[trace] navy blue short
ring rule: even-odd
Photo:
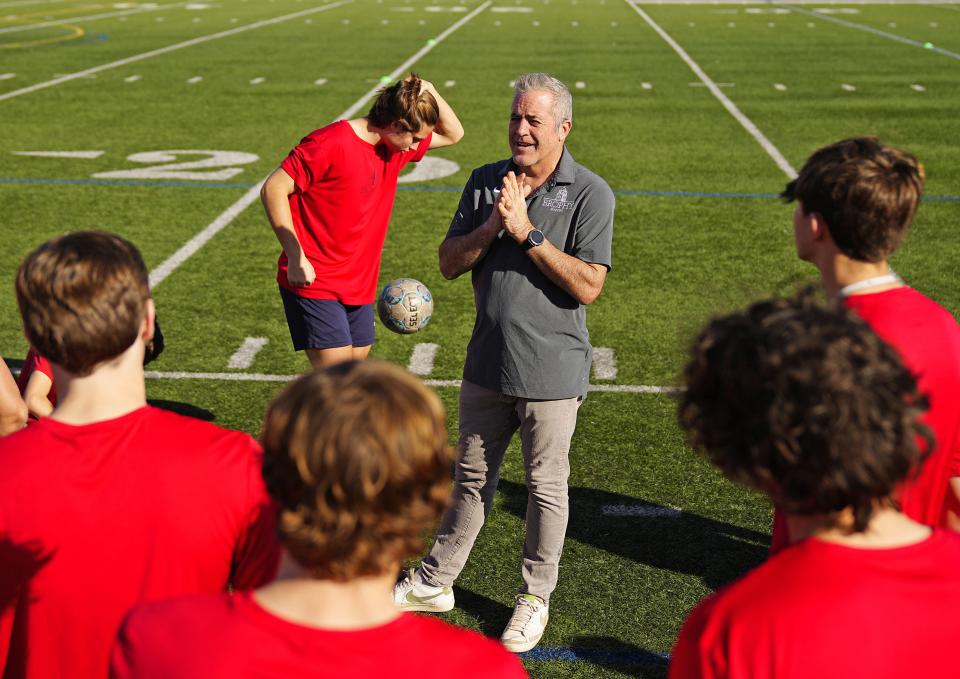
[[[347,346],[362,347],[373,345],[374,340],[374,321],[373,304],[359,305],[345,305],[337,300],[325,300],[300,297],[281,287],[280,292],[288,325],[295,350],[299,351],[307,349],[324,349]]]

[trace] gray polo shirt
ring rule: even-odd
[[[464,378],[483,387],[518,397],[542,400],[563,399],[586,395],[592,356],[583,305],[549,280],[534,264],[523,247],[502,233],[472,272],[477,317],[465,360]],[[555,247],[584,261],[610,267],[615,198],[605,180],[578,164],[565,148],[553,178],[526,199],[529,219]],[[462,236],[483,224],[492,212],[504,175],[517,167],[508,159],[475,169],[465,187],[447,236]]]

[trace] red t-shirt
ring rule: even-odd
[[[125,620],[112,656],[111,675],[114,679],[211,679],[245,677],[288,679],[293,677],[369,679],[410,678],[509,679],[527,676],[519,660],[493,640],[432,618],[405,613],[390,623],[370,629],[342,631],[307,627],[281,619],[261,607],[249,592],[227,595],[182,598],[139,606]]]
[[[31,375],[35,372],[42,373],[50,379],[51,383],[51,387],[47,397],[55,408],[57,404],[57,395],[52,370],[48,361],[42,356],[31,346],[26,356],[19,375],[17,382],[21,395],[25,395],[26,388]]]
[[[242,588],[257,587],[274,577],[280,550],[274,535],[275,519],[260,476],[260,449],[250,436],[148,406],[111,420],[78,427],[45,417],[30,427],[0,439],[0,674],[6,677],[100,679],[107,675],[110,651],[122,618],[135,603],[177,595],[221,592],[229,583]]]
[[[894,549],[857,549],[809,538],[773,557],[735,583],[702,601],[685,622],[673,653],[669,673],[670,679],[791,679],[868,677],[872,679],[953,679],[959,674],[955,648],[960,631],[960,536],[936,529],[930,538],[918,544]]]
[[[944,505],[950,477],[960,475],[960,326],[947,310],[915,290],[906,286],[881,292],[851,296],[844,299],[846,306],[863,318],[880,337],[898,351],[904,363],[917,379],[919,391],[927,396],[930,408],[922,420],[934,431],[935,447],[922,466],[919,475],[904,482],[898,490],[897,495],[903,513],[918,522],[932,526],[941,525],[944,519]],[[771,553],[775,553],[789,544],[786,524],[779,512],[775,512]]]
[[[297,237],[316,274],[315,282],[303,288],[292,288],[287,281],[287,259],[284,252],[279,257],[277,281],[281,286],[302,297],[337,300],[350,305],[369,304],[375,300],[382,249],[395,196],[399,172],[407,163],[422,160],[430,145],[432,134],[419,143],[417,149],[391,153],[383,143],[371,144],[359,138],[348,121],[339,121],[306,135],[281,164],[281,168],[294,180],[297,189],[290,196],[290,206]]]

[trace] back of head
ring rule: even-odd
[[[404,131],[418,133],[424,125],[435,126],[439,119],[439,108],[436,100],[430,92],[420,92],[422,79],[412,72],[409,77],[379,91],[378,95],[367,115],[369,122],[378,128],[384,128],[396,122]]]
[[[573,115],[573,106],[572,95],[567,87],[558,79],[545,73],[538,72],[519,75],[514,82],[514,99],[529,92],[546,92],[552,95],[553,101],[552,113],[558,127],[566,120],[572,121]]]
[[[927,405],[895,351],[879,339],[863,321],[839,306],[819,306],[809,291],[793,299],[773,299],[756,303],[743,312],[712,320],[694,343],[685,373],[687,389],[680,403],[679,417],[693,444],[730,478],[768,493],[786,513],[813,515],[853,508],[856,531],[865,529],[877,501],[887,498],[922,458],[915,435],[927,433],[917,420]],[[928,437],[926,450],[933,446]]]
[[[32,252],[19,267],[16,278],[16,292],[26,337],[41,355],[77,376],[87,375],[100,363],[117,357],[132,345],[139,333],[150,294],[147,271],[140,253],[132,243],[114,234],[96,231],[80,231],[51,239]]]
[[[377,361],[347,362],[300,377],[275,398],[267,410],[261,438],[264,449],[263,475],[269,492],[279,505],[279,534],[290,555],[317,578],[338,581],[383,574],[422,550],[426,531],[434,524],[450,497],[452,454],[447,437],[445,413],[439,398],[415,377],[397,366]]]
[[[875,263],[887,259],[901,243],[919,206],[924,184],[923,166],[911,154],[883,145],[874,137],[859,137],[844,140],[819,149],[807,160],[798,177],[788,184],[781,196],[789,202],[799,199],[805,214],[817,213],[823,217],[833,240],[842,253],[855,260]]]

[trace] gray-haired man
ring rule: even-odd
[[[453,502],[444,517],[435,544],[418,569],[414,569],[395,587],[395,603],[408,610],[445,611],[454,607],[452,584],[463,568],[483,522],[491,510],[504,452],[515,431],[520,431],[529,494],[522,571],[524,584],[516,598],[514,613],[501,639],[507,648],[518,653],[533,648],[542,637],[548,616],[549,596],[555,588],[568,517],[569,450],[579,407],[587,391],[591,354],[584,307],[598,297],[611,264],[614,197],[604,180],[575,162],[563,144],[572,127],[572,96],[560,80],[535,72],[517,78],[508,132],[512,158],[480,167],[472,173],[439,254],[441,272],[449,280],[471,270],[478,316],[467,351],[460,400],[459,446]]]

